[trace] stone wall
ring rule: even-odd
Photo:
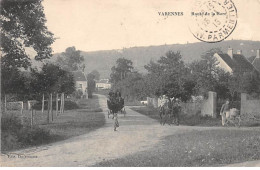
[[[197,114],[201,114],[203,116],[207,116],[214,117],[214,119],[217,115],[216,110],[217,101],[216,103],[217,98],[217,94],[214,92],[209,91],[208,94],[208,98],[191,102],[183,103],[181,103],[182,111],[182,113],[187,114],[193,115]],[[151,107],[158,108],[158,104],[160,103],[160,99],[147,97],[147,105]]]
[[[260,116],[260,97],[252,99],[251,97],[250,99],[250,96],[244,93],[242,93],[241,96],[241,110],[240,114],[242,115],[251,114]]]
[[[202,100],[201,102],[197,101],[195,102],[191,102],[181,103],[182,113],[190,115],[194,115],[202,113],[201,112]]]
[[[217,95],[216,92],[209,91],[208,93],[208,97],[207,99],[203,101],[201,111],[201,115],[204,116],[210,116],[216,118],[217,116],[216,109],[217,101],[216,103],[217,99]]]

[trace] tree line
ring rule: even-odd
[[[217,92],[218,98],[236,100],[240,97],[240,93],[245,92],[251,94],[256,93],[260,94],[260,77],[258,72],[256,71],[241,73],[243,72],[237,72],[229,73],[218,67],[218,60],[213,56],[216,52],[221,53],[223,52],[219,49],[212,49],[202,54],[201,59],[187,64],[183,61],[182,56],[180,52],[169,51],[157,61],[150,61],[150,63],[144,66],[147,71],[147,74],[141,74],[134,70],[132,61],[124,58],[118,59],[115,66],[111,68],[110,80],[113,85],[112,88],[116,90],[120,90],[126,99],[133,100],[144,100],[148,97],[158,97],[162,95],[166,95],[170,97],[180,98],[183,102],[190,100],[191,96],[202,95],[207,98],[208,91],[212,91]]]

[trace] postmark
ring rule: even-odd
[[[196,0],[191,9],[189,20],[189,28],[194,37],[201,41],[212,43],[219,42],[227,38],[234,30],[236,26],[237,22],[237,10],[234,3],[230,0]]]

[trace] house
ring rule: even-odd
[[[83,93],[83,95],[86,95],[87,91],[86,88],[87,90],[87,81],[86,77],[84,73],[80,71],[76,71],[72,72],[74,78],[76,89],[76,91],[81,90]]]
[[[111,87],[111,82],[110,84],[108,79],[102,79],[96,82],[96,88],[101,89],[110,89]]]
[[[228,49],[227,53],[215,53],[214,56],[218,61],[219,62],[218,66],[227,72],[234,73],[234,72],[239,73],[251,72],[256,69],[255,68],[252,63],[250,63],[248,59],[243,55],[241,50],[238,50],[236,54],[235,55],[232,48],[228,48]]]
[[[260,51],[259,49],[257,50],[256,51],[256,56],[254,56],[250,57],[252,65],[254,66],[256,70],[260,73],[260,53],[259,55]]]

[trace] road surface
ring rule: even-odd
[[[190,131],[194,130],[194,127],[174,126],[162,126],[155,120],[127,108],[126,107],[127,116],[119,115],[119,122],[120,126],[116,132],[113,131],[113,121],[111,118],[107,119],[107,113],[106,100],[105,96],[99,95],[99,103],[103,110],[106,117],[106,124],[101,128],[87,134],[72,138],[59,142],[38,147],[34,147],[6,154],[1,156],[1,166],[62,166],[92,166],[102,161],[118,158],[141,151],[148,150],[156,144],[166,136]],[[196,130],[200,130],[209,129],[209,128],[198,127]]]

